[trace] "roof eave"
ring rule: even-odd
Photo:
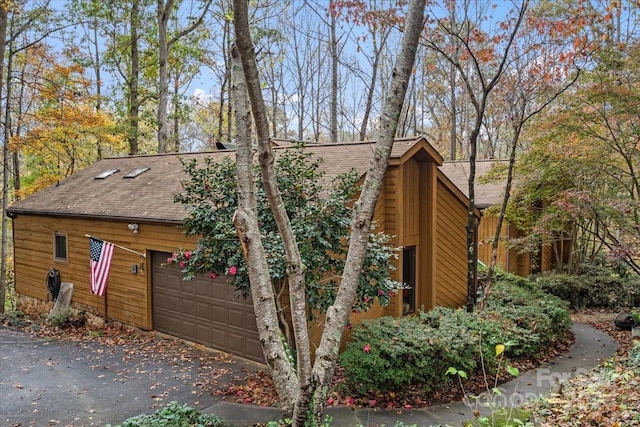
[[[10,217],[14,218],[19,215],[48,216],[89,219],[105,220],[114,221],[130,222],[149,223],[160,224],[183,225],[185,220],[166,219],[130,216],[99,215],[93,214],[86,214],[51,211],[35,211],[23,209],[13,209],[9,208],[7,212]]]

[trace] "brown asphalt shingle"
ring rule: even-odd
[[[481,209],[501,203],[504,195],[504,183],[500,182],[480,183],[480,178],[487,174],[496,164],[504,164],[506,160],[477,160],[476,163],[475,185],[474,189],[475,195],[475,205]],[[468,183],[470,166],[468,160],[464,161],[446,161],[439,167],[442,171],[449,179],[456,186],[468,197],[469,189]]]
[[[218,159],[231,156],[235,158],[235,151],[218,151],[212,152],[131,156],[104,159],[70,176],[56,185],[49,187],[13,204],[8,211],[13,215],[23,213],[146,221],[181,223],[186,216],[186,212],[182,205],[173,202],[173,195],[181,191],[181,180],[186,178],[180,159],[197,159],[200,164],[206,156]],[[359,174],[364,175],[369,165],[372,152],[372,143],[349,143],[345,144],[328,144],[308,146],[307,150],[324,159],[320,169],[325,171],[327,181],[354,168]],[[396,141],[392,153],[392,158],[401,158],[420,138]],[[133,179],[123,177],[133,169],[146,167],[150,169]],[[118,169],[118,172],[104,179],[96,179],[94,177],[110,169]],[[275,155],[284,148],[275,148]]]

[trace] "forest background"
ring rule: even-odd
[[[502,214],[527,231],[527,238],[513,243],[525,249],[569,232],[578,244],[568,269],[603,256],[613,263],[623,262],[637,272],[638,181],[636,171],[638,156],[638,4],[626,1],[463,1],[428,2],[423,32],[396,136],[424,135],[445,158],[455,160],[510,159],[508,168],[494,175],[507,188]],[[12,202],[60,180],[106,156],[210,150],[234,142],[230,49],[234,40],[232,6],[230,0],[95,0],[4,1],[0,1],[1,115],[3,154],[2,288],[11,283],[9,235],[5,208]],[[380,122],[380,111],[391,80],[395,55],[401,38],[407,3],[395,0],[345,1],[329,0],[250,1],[252,33],[272,137],[327,143],[371,139]],[[469,192],[472,206],[475,176],[471,175]],[[517,192],[510,194],[514,177],[519,183]],[[536,205],[545,199],[545,208]]]

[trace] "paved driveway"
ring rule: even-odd
[[[39,339],[24,332],[0,327],[0,426],[103,426],[108,423],[117,424],[134,415],[150,413],[174,400],[200,409],[209,407],[219,402],[220,398],[209,392],[220,384],[244,376],[243,369],[250,369],[256,365],[226,355],[212,353],[182,345],[176,345],[174,340],[157,339],[140,343],[117,344],[90,342],[71,342]]]

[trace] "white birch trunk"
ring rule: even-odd
[[[251,128],[251,114],[247,99],[247,88],[242,72],[242,66],[236,54],[231,63],[232,99],[234,104],[238,146],[236,158],[238,189],[238,209],[234,217],[234,221],[248,267],[257,326],[266,361],[272,373],[274,384],[280,400],[282,411],[291,412],[297,399],[298,383],[296,374],[288,359],[279,327],[275,299],[265,252],[259,232],[257,216],[257,205],[253,169]]]
[[[294,404],[293,426],[319,424],[326,402],[326,396],[333,378],[340,342],[358,286],[375,206],[387,166],[408,84],[414,64],[419,37],[423,27],[425,0],[412,0],[408,11],[402,48],[394,72],[391,88],[382,111],[382,128],[372,161],[353,214],[351,240],[341,284],[335,304],[329,309],[320,347],[316,353],[315,365],[311,369],[304,283],[304,270],[298,249],[277,185],[274,172],[266,107],[262,95],[255,56],[250,35],[246,0],[234,0],[234,18],[237,43],[258,137],[258,159],[267,196],[284,242],[287,255],[287,270],[290,289],[293,327],[297,348],[297,375],[294,380],[292,367],[281,361],[284,345],[273,340],[278,328],[277,316],[264,313],[266,306],[275,307],[268,269],[257,226],[255,198],[249,196],[253,188],[249,182],[250,156],[249,113],[237,113],[239,137],[238,165],[239,205],[235,221],[248,264],[256,316],[271,325],[259,325],[259,331],[267,359],[270,363],[272,377],[276,385],[283,410],[289,410],[291,405],[291,389],[297,385],[298,389]]]

